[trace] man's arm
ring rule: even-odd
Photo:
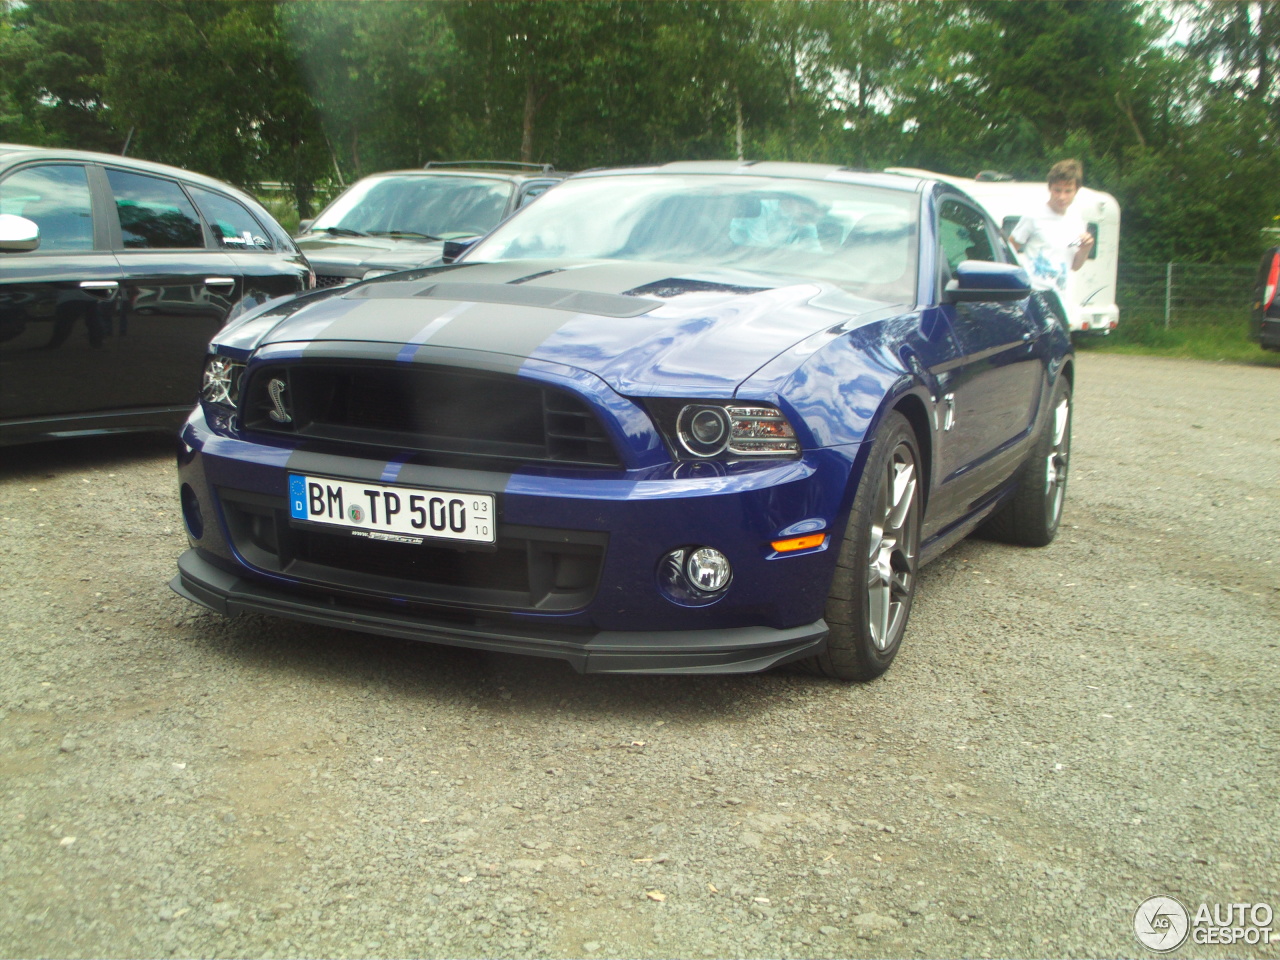
[[[1071,244],[1075,248],[1072,266],[1072,270],[1077,271],[1081,269],[1084,263],[1088,260],[1089,254],[1094,245],[1094,238],[1087,231]]]

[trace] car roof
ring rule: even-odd
[[[451,161],[447,162],[431,162],[420,168],[415,168],[380,171],[361,178],[365,179],[392,176],[429,177],[441,176],[492,179],[510,182],[522,182],[530,180],[561,180],[571,175],[567,172],[557,171],[551,166],[543,164],[528,164],[500,161]],[[508,167],[517,169],[502,169]]]
[[[112,154],[55,147],[45,147],[0,143],[0,166],[8,166],[18,162],[44,159],[82,161],[115,166],[180,179],[193,184],[223,192],[229,192],[239,197],[253,199],[243,191],[223,181],[192,171],[164,164]]]
[[[939,182],[916,176],[874,171],[865,171],[834,164],[770,161],[678,161],[660,165],[617,168],[603,168],[576,174],[574,178],[603,176],[667,174],[697,175],[740,176],[839,182],[909,191],[921,191],[927,184]]]

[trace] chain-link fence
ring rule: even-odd
[[[1257,272],[1257,265],[1168,263],[1164,264],[1124,264],[1119,267],[1117,279],[1117,300],[1122,324],[1130,320],[1162,323],[1166,326],[1212,323],[1239,320],[1248,316],[1253,299],[1253,289]]]

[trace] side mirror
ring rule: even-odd
[[[954,278],[945,287],[942,297],[944,303],[973,302],[1006,302],[1022,300],[1031,295],[1030,281],[1023,269],[1016,265],[984,261],[966,260],[957,266]]]
[[[462,240],[446,240],[443,245],[442,262],[446,264],[454,263],[462,254],[477,242],[479,238],[470,238]]]
[[[10,214],[0,214],[0,252],[29,252],[37,249],[40,243],[38,223],[23,217]]]
[[[314,221],[313,219],[300,220],[298,227],[298,235],[308,232]]]

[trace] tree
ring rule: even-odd
[[[121,150],[125,137],[104,96],[102,84],[108,28],[108,10],[90,0],[67,0],[56,3],[34,3],[5,6],[5,27],[0,33],[0,74],[19,119],[10,117],[9,124],[24,136],[41,143],[114,152]]]
[[[117,2],[99,4],[108,10],[113,24],[105,64],[105,83],[118,124],[136,130],[134,152],[246,186],[266,177],[291,183],[302,216],[308,215],[313,185],[329,166],[315,110],[303,83],[288,40],[280,28],[276,3],[208,3],[192,0],[137,3]]]
[[[307,89],[321,119],[334,170],[340,180],[391,167],[419,166],[429,159],[443,159],[450,125],[446,95],[447,79],[457,73],[457,51],[442,7],[436,4],[363,2],[359,3],[290,3],[278,8]]]

